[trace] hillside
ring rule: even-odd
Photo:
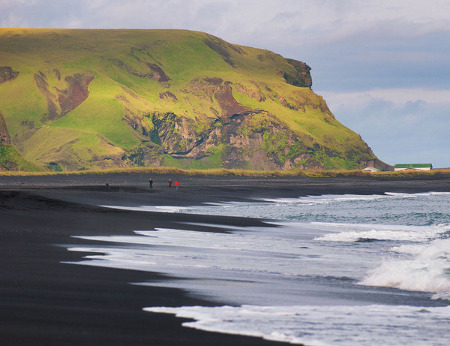
[[[361,137],[338,122],[328,108],[325,101],[311,90],[310,67],[305,63],[283,57],[270,51],[234,45],[206,33],[178,30],[71,30],[2,28],[0,35],[0,146],[14,148],[23,161],[35,167],[53,170],[75,170],[135,166],[172,166],[184,168],[225,168],[284,169],[293,167],[308,168],[355,168],[365,161],[377,159]]]

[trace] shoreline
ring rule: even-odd
[[[66,251],[64,244],[84,244],[82,239],[72,238],[76,235],[93,235],[132,234],[135,229],[152,229],[156,227],[179,228],[181,222],[223,225],[223,229],[202,227],[208,231],[226,231],[226,226],[265,226],[263,220],[235,217],[127,211],[97,207],[106,202],[122,203],[122,205],[192,205],[209,202],[249,200],[256,198],[284,198],[326,194],[381,194],[387,192],[419,193],[432,191],[450,192],[450,177],[427,179],[382,179],[370,180],[363,178],[294,178],[202,177],[170,176],[173,181],[180,180],[180,190],[170,189],[166,186],[169,175],[153,175],[153,190],[148,189],[148,174],[109,174],[94,178],[90,176],[64,177],[0,177],[0,282],[0,288],[3,298],[0,304],[0,338],[5,345],[23,345],[34,344],[57,345],[103,344],[120,345],[177,344],[194,345],[280,345],[284,344],[250,337],[206,332],[180,326],[185,320],[169,315],[144,312],[143,308],[149,306],[217,305],[221,303],[193,298],[180,289],[132,285],[128,283],[165,279],[163,274],[95,267],[62,263],[80,261],[85,254]]]
[[[374,194],[383,194],[389,192],[405,193],[446,192],[450,191],[450,176],[419,176],[411,178],[399,177],[336,177],[329,178],[293,177],[245,177],[191,176],[162,174],[152,175],[140,173],[123,173],[119,174],[90,175],[32,176],[21,177],[0,176],[0,190],[22,190],[44,195],[48,197],[85,204],[96,205],[106,205],[108,200],[117,201],[121,200],[131,204],[168,205],[185,206],[208,202],[233,201],[245,201],[261,198],[291,198],[322,195],[359,194],[367,195]],[[179,181],[181,187],[177,190],[168,188],[169,177],[174,182]],[[149,188],[148,178],[153,178],[153,189]]]

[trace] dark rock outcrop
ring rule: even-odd
[[[296,134],[276,118],[265,111],[253,111],[249,110],[229,117],[224,117],[210,122],[209,126],[205,129],[198,131],[194,120],[171,113],[161,114],[157,113],[146,116],[152,120],[154,127],[150,133],[141,128],[142,134],[148,138],[140,147],[129,152],[123,157],[123,161],[129,161],[136,165],[141,165],[145,163],[159,166],[164,164],[162,157],[166,155],[178,160],[206,160],[213,155],[220,155],[223,168],[275,169],[296,167],[313,169],[320,168],[320,163],[314,158],[314,151],[328,149],[317,147],[310,147],[311,138],[304,138]]]
[[[248,108],[243,106],[236,101],[232,94],[232,89],[230,83],[226,83],[217,89],[215,97],[219,104],[222,110],[222,116],[229,117],[233,115],[242,113],[251,110]]]
[[[80,105],[84,101],[86,100],[89,95],[88,87],[94,77],[91,75],[85,75],[80,73],[70,76],[65,77],[66,87],[65,89],[59,89],[56,87],[52,87],[48,84],[46,75],[41,70],[39,73],[34,75],[35,82],[37,87],[47,100],[48,110],[42,117],[43,121],[53,121],[63,116]],[[60,72],[58,71],[54,73],[60,78]]]
[[[67,84],[67,88],[63,90],[56,89],[58,92],[58,100],[61,110],[61,116],[66,114],[80,105],[84,101],[86,100],[89,95],[88,86],[92,81],[94,77],[81,74],[76,74],[73,76],[67,76],[65,80]]]
[[[138,71],[132,67],[121,60],[117,59],[109,59],[113,64],[117,66],[126,71],[130,74],[140,78],[144,78],[149,79],[156,80],[161,83],[170,81],[170,79],[166,73],[165,73],[161,67],[156,64],[152,63],[146,63],[139,59],[137,59],[139,62],[146,66],[142,68],[146,70],[145,72]]]
[[[14,80],[19,75],[19,71],[14,71],[11,67],[7,66],[0,66],[0,84],[5,83],[5,82]]]
[[[295,74],[290,74],[286,72],[284,73],[284,77],[287,83],[295,86],[304,87],[312,87],[312,79],[310,73],[311,68],[307,64],[303,62],[292,59],[287,59],[288,63],[294,67],[296,72]]]
[[[160,82],[166,82],[170,80],[170,79],[162,69],[161,67],[155,64],[152,64],[148,63],[147,65],[152,71],[151,78],[159,81]]]
[[[221,56],[226,63],[233,67],[235,66],[235,62],[232,59],[232,52],[235,52],[239,54],[245,54],[244,50],[241,49],[237,46],[229,43],[217,37],[211,35],[207,35],[207,39],[204,40],[204,43],[211,49]]]
[[[163,100],[169,100],[167,101],[177,102],[178,100],[178,98],[172,92],[166,91],[167,92],[163,92],[159,93],[159,98]]]

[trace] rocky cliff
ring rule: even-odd
[[[217,167],[262,169],[313,168],[358,168],[361,162],[377,159],[369,147],[357,134],[340,124],[329,110],[324,99],[313,92],[309,65],[303,62],[285,58],[270,51],[234,45],[208,34],[177,30],[70,30],[0,29],[0,60],[4,66],[0,68],[0,107],[4,115],[0,119],[0,137],[4,143],[13,144],[27,160],[44,168],[73,170],[133,166],[174,166],[184,168],[213,168]]]

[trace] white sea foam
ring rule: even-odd
[[[325,241],[346,242],[354,242],[364,240],[383,240],[404,241],[419,242],[433,239],[439,235],[448,231],[450,227],[446,225],[420,226],[392,225],[355,224],[320,223],[312,223],[313,226],[316,225],[321,228],[334,232],[315,238],[315,240]],[[344,228],[345,232],[338,232]]]
[[[411,194],[409,193],[400,193],[388,192],[384,194],[362,195],[345,194],[343,195],[329,195],[309,196],[294,198],[261,198],[257,200],[273,203],[282,204],[324,204],[354,201],[373,201],[385,199],[411,199],[429,196],[446,196],[450,195],[450,192],[438,192],[416,193]]]
[[[412,194],[406,193],[398,193],[388,192],[382,195],[354,195],[350,194],[338,195],[307,196],[295,198],[257,198],[254,200],[261,203],[256,204],[262,206],[270,204],[275,205],[316,205],[336,204],[350,202],[366,201],[366,202],[382,200],[411,199],[425,198],[429,196],[449,196],[450,192],[438,192],[416,193]],[[210,202],[200,206],[187,207],[173,206],[149,206],[145,205],[132,207],[128,206],[100,205],[104,207],[117,209],[156,212],[155,211],[172,213],[177,212],[206,212],[214,213],[218,211],[218,206],[226,209],[243,208],[248,209],[249,204],[252,210],[255,206],[247,202]],[[224,214],[220,212],[218,214]]]
[[[253,270],[266,270],[276,264],[274,260],[278,255],[281,261],[294,261],[296,257],[300,257],[306,250],[298,246],[290,246],[292,240],[283,238],[283,231],[270,229],[274,232],[266,232],[254,227],[251,232],[219,233],[201,232],[178,229],[156,228],[155,231],[135,231],[136,236],[85,236],[77,238],[91,240],[109,242],[117,244],[125,244],[129,247],[117,246],[78,247],[70,248],[71,251],[103,252],[109,255],[93,255],[88,257],[92,259],[99,259],[105,262],[123,258],[115,254],[124,253],[129,253],[130,262],[139,257],[134,252],[143,252],[147,256],[156,260],[163,254],[172,254],[173,262],[161,261],[162,266],[169,264],[182,267],[192,262],[199,263],[199,256],[203,254],[203,264],[218,268],[226,268],[230,267],[239,270],[246,268]],[[151,252],[146,252],[140,248],[131,245],[141,245],[154,246]],[[242,261],[242,257],[248,257],[248,261]]]
[[[440,307],[426,308],[406,306],[373,305],[367,306],[257,306],[246,305],[238,307],[225,306],[215,307],[188,306],[184,307],[151,307],[143,309],[149,312],[175,314],[176,317],[194,319],[194,322],[184,322],[183,326],[207,331],[260,337],[269,340],[299,344],[304,343],[310,345],[399,345],[403,344],[426,345],[447,345],[450,338],[450,307]]]
[[[416,193],[402,193],[386,192],[385,195],[390,196],[401,198],[414,198],[428,196],[450,196],[450,192],[438,192],[430,191],[432,192]]]
[[[317,290],[317,286],[308,277],[322,276],[326,277],[362,279],[365,272],[372,267],[377,255],[365,251],[357,267],[353,266],[355,259],[362,256],[344,251],[337,252],[325,245],[312,240],[320,231],[306,229],[304,224],[285,224],[274,228],[253,228],[225,233],[200,232],[187,230],[158,228],[154,231],[136,231],[134,236],[85,236],[77,238],[98,242],[102,240],[105,244],[71,247],[71,251],[89,252],[82,264],[108,267],[161,272],[171,276],[187,278],[183,281],[163,282],[167,286],[182,287],[201,295],[232,302],[259,304],[267,300],[281,304],[292,304],[304,299],[298,282],[302,280],[301,289]],[[324,304],[328,298],[319,300],[318,304]],[[332,292],[339,288],[331,287]],[[328,299],[334,299],[335,293]]]
[[[273,203],[282,204],[305,204],[309,205],[320,204],[327,204],[336,202],[357,201],[368,201],[382,199],[388,197],[385,195],[356,195],[347,194],[343,195],[327,195],[313,196],[309,196],[294,198],[262,198],[257,200]]]
[[[446,239],[437,239],[433,241],[429,244],[421,244],[417,245],[409,244],[391,248],[391,250],[399,253],[403,253],[417,256],[420,258],[434,259],[439,258],[445,259],[450,261],[450,238]]]
[[[333,233],[327,234],[321,237],[317,237],[315,240],[327,241],[344,242],[354,242],[364,240],[387,240],[410,241],[419,241],[425,239],[429,239],[429,236],[425,234],[419,234],[412,232],[391,231],[387,230],[382,231],[380,230],[371,230],[367,231],[359,232],[352,231],[337,233]]]
[[[390,249],[394,252],[407,255],[400,258],[385,259],[380,266],[370,271],[368,277],[361,281],[362,285],[389,287],[399,288],[404,290],[417,291],[432,292],[436,293],[435,298],[450,299],[450,239],[438,239],[426,244],[408,244]]]
[[[233,301],[236,291],[223,292],[223,279],[241,281],[251,277],[254,282],[262,282],[268,279],[274,287],[283,283],[284,278],[318,275],[355,278],[363,285],[393,287],[402,289],[437,293],[444,299],[450,291],[448,273],[450,239],[437,239],[429,244],[429,237],[436,237],[448,227],[398,226],[375,225],[376,230],[330,233],[323,235],[323,231],[336,230],[344,228],[361,230],[370,225],[351,225],[324,223],[317,223],[310,225],[314,230],[305,229],[305,224],[291,223],[283,223],[273,228],[252,228],[245,230],[236,228],[230,233],[213,233],[174,229],[158,228],[154,231],[136,231],[134,236],[109,236],[79,237],[84,239],[107,242],[113,244],[108,246],[74,247],[70,251],[93,252],[87,258],[86,264],[139,270],[160,271],[170,275],[201,279],[212,277],[218,283],[217,287],[189,284],[203,294],[216,296],[225,295]],[[357,241],[363,239],[406,241],[415,243],[392,248],[392,252],[403,253],[402,257],[383,259],[380,246],[356,248],[340,248],[337,252],[328,246],[327,242]],[[358,259],[358,267],[352,264]],[[294,291],[292,299],[297,299]]]
[[[102,207],[113,209],[126,210],[135,211],[156,212],[161,212],[172,213],[181,212],[185,211],[189,209],[188,207],[174,206],[149,206],[145,205],[141,206],[125,206],[103,205],[99,205]]]

